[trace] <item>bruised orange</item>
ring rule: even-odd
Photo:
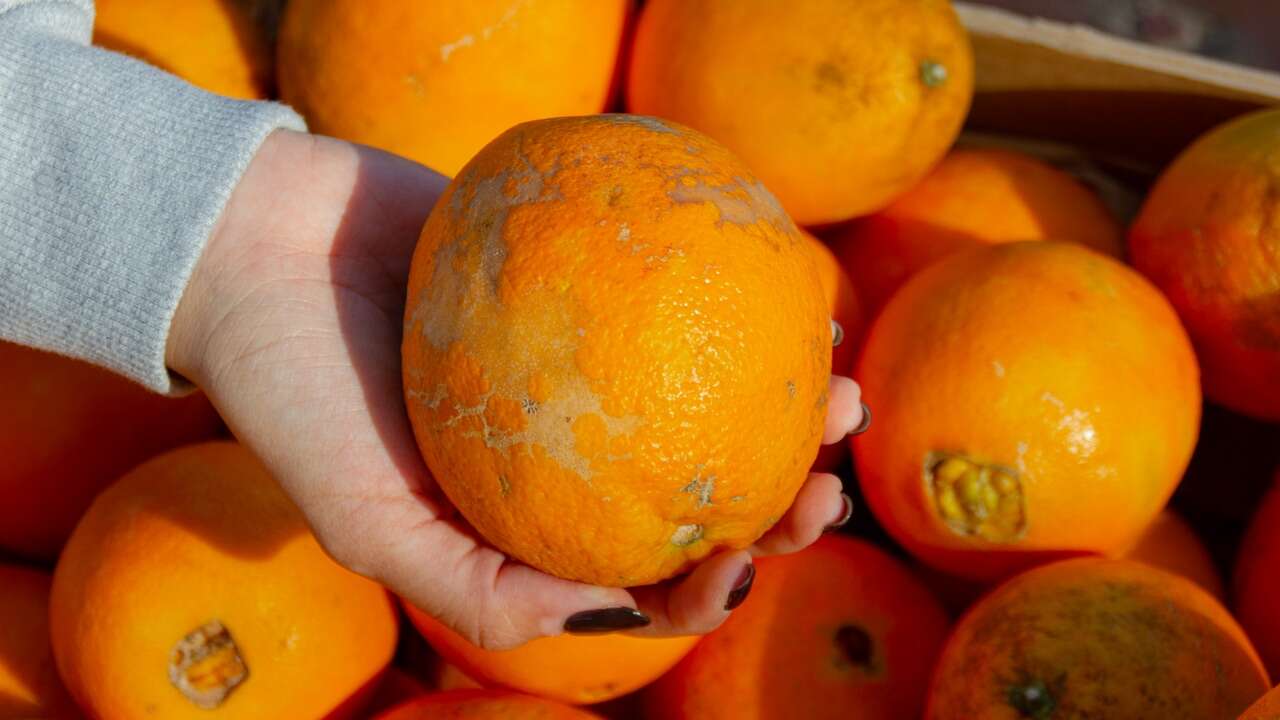
[[[545,699],[506,691],[492,690],[463,689],[431,694],[413,700],[376,717],[375,720],[599,720],[599,716],[584,710]]]
[[[76,716],[73,703],[57,673],[50,644],[48,612],[51,578],[47,573],[15,565],[0,564],[0,720],[40,718],[59,720]]]
[[[653,687],[646,698],[651,717],[678,720],[763,720],[771,718],[837,718],[851,720],[897,720],[918,716],[932,665],[945,639],[949,622],[941,605],[900,562],[866,542],[830,534],[797,554],[756,559],[757,574],[751,594],[721,627],[707,635],[694,651]]]
[[[56,567],[50,607],[51,637],[59,670],[73,696],[95,718],[315,718],[348,716],[367,695],[394,653],[397,620],[384,588],[339,566],[323,552],[296,508],[252,455],[235,443],[210,443],[178,449],[141,465],[100,494],[71,537]]]
[[[403,374],[408,412],[427,464],[442,488],[474,528],[499,549],[540,570],[566,578],[610,586],[643,585],[671,577],[718,549],[748,547],[783,515],[806,478],[823,432],[832,352],[830,316],[809,245],[766,189],[724,147],[693,131],[652,118],[623,115],[542,120],[516,126],[486,147],[449,185],[427,220],[413,259],[405,318]]]
[[[1221,576],[1210,553],[1191,526],[1176,512],[1166,509],[1151,524],[1144,532],[1135,545],[1122,554],[1124,558],[1153,566],[1189,579],[1220,601],[1225,601],[1226,595]]]
[[[592,636],[561,635],[536,639],[510,651],[489,651],[480,649],[428,615],[406,603],[405,609],[410,620],[443,658],[460,669],[468,677],[487,684],[525,692],[572,704],[597,703],[621,696],[648,684],[674,666],[697,643],[697,636],[665,638],[645,638],[619,634]]]
[[[452,176],[487,142],[515,124],[539,118],[600,112],[606,108],[617,62],[630,0],[469,0],[465,2],[407,3],[402,0],[291,0],[286,7],[278,47],[279,81],[282,97],[305,116],[312,131],[378,147],[410,158]]]
[[[0,473],[0,548],[32,559],[53,560],[97,493],[132,467],[158,453],[186,443],[212,438],[221,430],[221,421],[203,394],[177,399],[162,397],[108,371],[79,361],[0,341],[0,376],[5,377],[5,389],[0,398]]]
[[[1200,398],[1196,362],[1190,343],[1168,303],[1140,274],[1106,256],[1067,242],[1025,242],[986,246],[944,259],[916,275],[889,302],[871,328],[856,373],[879,428],[852,440],[858,474],[867,502],[889,532],[922,560],[954,574],[986,580],[1065,554],[1116,554],[1131,546],[1164,506],[1187,466],[1199,429]]]
[[[97,0],[93,40],[95,45],[131,55],[185,79],[203,89],[234,98],[250,100],[268,98],[273,84],[272,51],[266,35],[255,22],[245,0],[183,0],[179,2],[158,2],[154,0]]]
[[[1236,615],[1258,649],[1269,670],[1280,675],[1280,473],[1276,473],[1276,484],[1261,501],[1254,517],[1250,522],[1239,550],[1233,578],[1233,593]]]
[[[1082,557],[1040,567],[1013,578],[978,602],[956,626],[942,653],[931,684],[925,720],[1018,720],[1024,718],[1181,718],[1200,720],[1232,720],[1269,687],[1267,673],[1240,627],[1216,600],[1188,580],[1136,562]]]
[[[1129,249],[1134,265],[1165,292],[1189,330],[1203,368],[1205,394],[1212,400],[1251,416],[1280,422],[1280,287],[1280,110],[1272,109],[1250,114],[1216,128],[1187,148],[1157,180],[1129,234]]]
[[[633,112],[670,118],[706,133],[739,154],[801,224],[829,223],[875,211],[917,182],[945,153],[959,132],[973,93],[973,60],[968,38],[948,0],[810,0],[800,3],[771,0],[649,0],[640,15],[629,73],[627,106]]]
[[[1280,720],[1280,688],[1276,688],[1267,693],[1246,711],[1238,720]]]
[[[996,149],[962,149],[951,152],[920,182],[881,211],[848,226],[834,241],[843,266],[849,271],[869,312],[876,313],[903,282],[922,268],[951,253],[985,244],[1029,240],[1056,240],[1078,243],[1119,258],[1123,255],[1123,228],[1094,192],[1068,174],[1025,153]]]

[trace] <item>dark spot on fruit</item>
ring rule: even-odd
[[[1056,704],[1052,694],[1047,686],[1043,681],[1036,679],[1013,685],[1009,689],[1007,699],[1009,705],[1019,712],[1019,716],[1033,720],[1047,720],[1052,717]]]
[[[948,77],[948,72],[946,67],[940,63],[933,60],[924,60],[920,66],[920,74],[921,80],[926,87],[932,88],[940,86],[944,84]]]
[[[817,86],[819,90],[827,88],[840,88],[844,87],[846,81],[844,73],[837,64],[829,62],[823,62],[817,66],[815,74],[817,81]]]
[[[871,636],[862,628],[852,625],[843,625],[837,629],[834,639],[835,644],[843,660],[853,666],[867,670],[871,669],[874,656],[874,642]]]

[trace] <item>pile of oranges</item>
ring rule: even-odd
[[[972,47],[948,0],[448,0],[291,0],[287,2],[99,0],[95,40],[228,96],[289,102],[317,132],[384,148],[455,176],[422,232],[406,297],[404,356],[407,411],[428,466],[469,525],[502,552],[559,577],[624,587],[665,581],[719,550],[749,546],[785,513],[810,468],[841,473],[857,507],[853,524],[797,554],[757,559],[754,591],[722,626],[704,637],[557,636],[499,653],[478,648],[428,615],[332,562],[258,460],[230,439],[205,398],[158,399],[100,370],[12,345],[0,345],[7,391],[0,410],[0,718],[883,718],[1280,719],[1280,560],[1280,111],[1256,111],[1209,130],[1151,178],[1140,213],[1127,219],[1079,177],[1023,152],[958,141],[974,91]],[[854,377],[875,417],[871,431],[819,452],[829,374]]]

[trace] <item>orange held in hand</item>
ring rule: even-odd
[[[1198,432],[1200,397],[1195,357],[1186,335],[1166,300],[1136,272],[1103,255],[1069,243],[1027,242],[988,246],[947,258],[916,275],[890,301],[872,327],[856,374],[881,431],[855,437],[853,449],[865,498],[886,529],[922,560],[948,572],[977,579],[994,579],[1022,567],[1071,553],[1119,553],[1131,545],[1161,510],[1186,469]]]
[[[1123,255],[1123,228],[1095,193],[1071,176],[1031,156],[1011,151],[991,149],[954,150],[923,180],[879,212],[850,225],[834,243],[843,266],[849,271],[868,311],[874,315],[903,283],[922,268],[954,252],[987,244],[1028,240],[1055,240],[1079,243],[1118,258]]]
[[[157,2],[153,0],[97,0],[93,41],[95,45],[131,55],[185,79],[203,89],[233,98],[250,100],[267,98],[274,84],[272,49],[264,32],[254,21],[243,0],[183,0],[179,2]]]
[[[693,652],[655,685],[647,697],[651,717],[675,720],[765,720],[771,718],[838,718],[848,720],[895,720],[918,717],[929,674],[947,633],[948,619],[939,602],[900,562],[864,541],[830,535],[797,554],[758,559],[754,591],[722,626],[706,636]]]
[[[601,720],[595,714],[550,700],[506,691],[466,689],[435,693],[415,699],[378,716],[374,720]]]
[[[1046,565],[1013,578],[977,603],[957,625],[939,660],[928,696],[925,720],[987,720],[1025,718],[1195,718],[1207,720],[1231,720],[1268,689],[1268,676],[1240,627],[1217,601],[1188,580],[1138,563],[1094,558],[1081,558]]]
[[[1264,420],[1280,421],[1280,148],[1280,110],[1273,109],[1250,114],[1215,129],[1194,143],[1166,170],[1152,190],[1129,236],[1129,248],[1134,265],[1164,291],[1182,318],[1195,344],[1204,373],[1205,394],[1213,401]]]
[[[973,93],[973,60],[968,39],[948,0],[811,0],[801,3],[772,0],[648,0],[640,16],[628,82],[628,108],[634,112],[670,118],[706,133],[737,152],[779,198],[798,223],[830,223],[877,210],[918,181],[945,153],[959,133]]]
[[[355,710],[391,658],[397,637],[393,607],[383,588],[340,567],[322,551],[300,514],[254,457],[234,443],[211,443],[178,449],[140,466],[100,494],[70,539],[55,572],[50,611],[54,656],[70,692],[91,716],[106,720],[133,718],[344,718]]]
[[[52,579],[47,573],[14,565],[0,565],[0,719],[37,718],[63,719],[75,716],[74,705],[57,673],[49,638],[49,596]]]
[[[35,559],[52,561],[97,493],[131,468],[154,455],[179,445],[215,437],[222,423],[204,395],[196,394],[178,400],[157,395],[107,370],[59,356],[0,341],[0,376],[5,378],[4,392],[0,396],[0,511],[0,549]]]
[[[406,402],[419,445],[434,477],[472,526],[500,550],[534,567],[561,577],[610,586],[643,585],[673,576],[718,549],[747,547],[782,517],[806,478],[823,431],[832,352],[831,320],[808,243],[765,188],[719,144],[687,128],[640,116],[601,115],[531,122],[515,127],[486,147],[450,184],[425,225],[411,269],[403,348]]]
[[[287,5],[279,39],[278,59],[281,96],[306,117],[312,131],[378,147],[413,159],[447,175],[453,175],[487,142],[516,123],[547,117],[604,111],[615,75],[629,0],[476,0],[422,3],[399,0],[291,0]]]
[[[639,689],[667,671],[692,649],[699,637],[647,638],[618,634],[586,636],[562,635],[537,639],[510,651],[489,651],[480,649],[426,614],[405,603],[409,619],[443,658],[458,667],[469,677],[486,683],[574,704],[603,702]]]
[[[1280,471],[1276,476],[1276,484],[1261,501],[1257,513],[1251,521],[1240,548],[1233,578],[1235,609],[1241,623],[1257,647],[1269,670],[1280,675]]]

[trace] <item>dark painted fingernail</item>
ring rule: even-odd
[[[840,346],[844,339],[844,331],[841,325],[835,319],[831,320],[832,338],[832,346],[836,347]]]
[[[870,427],[872,420],[872,414],[870,409],[865,402],[861,402],[862,415],[862,419],[859,425],[849,433],[849,436],[856,436],[866,432]]]
[[[724,608],[727,611],[731,611],[740,606],[745,600],[749,594],[753,585],[755,574],[755,569],[754,564],[748,563],[741,572],[738,581],[728,595]]]
[[[564,624],[564,631],[574,634],[599,634],[644,627],[651,623],[651,619],[643,613],[635,609],[627,607],[613,607],[579,612],[569,617]]]
[[[832,532],[842,527],[849,522],[853,514],[854,506],[851,497],[847,494],[842,492],[841,496],[843,503],[844,509],[840,517],[835,521],[824,528],[824,532]]]

